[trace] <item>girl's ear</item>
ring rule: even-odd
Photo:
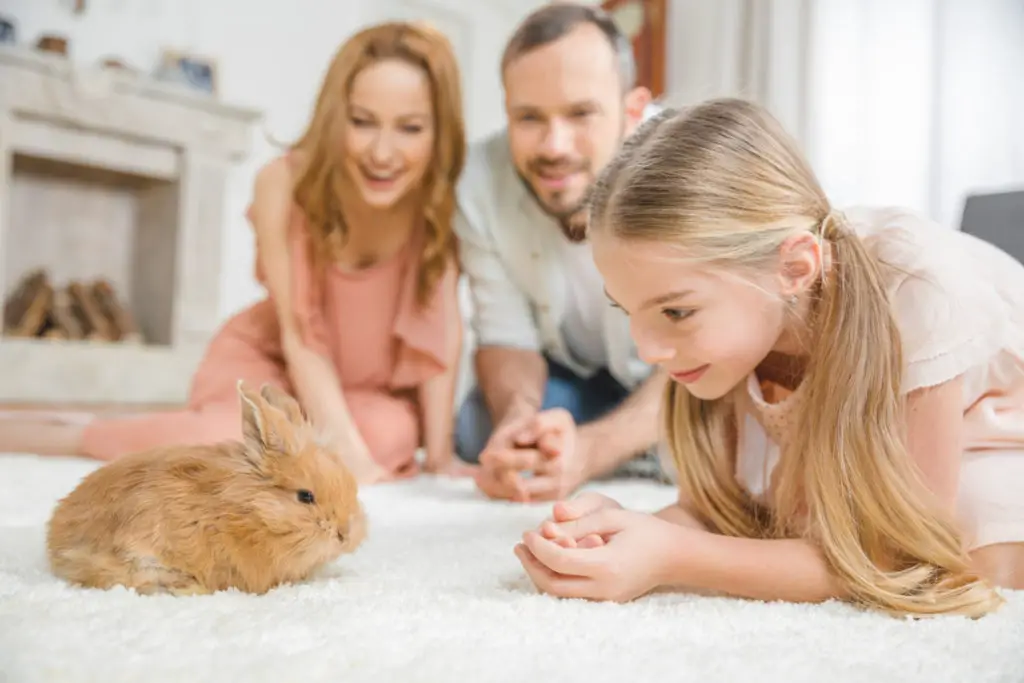
[[[818,239],[809,232],[802,232],[786,239],[780,247],[779,276],[780,294],[785,298],[795,295],[799,295],[809,290],[821,275],[823,264],[821,245]]]

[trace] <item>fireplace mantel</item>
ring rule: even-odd
[[[57,284],[96,277],[112,281],[143,332],[141,343],[0,336],[0,402],[163,404],[183,402],[198,360],[219,322],[220,265],[225,189],[229,170],[249,154],[253,128],[261,113],[221,102],[205,94],[112,69],[77,65],[60,56],[4,46],[0,51],[0,301],[6,300],[21,277],[35,269],[46,268]]]

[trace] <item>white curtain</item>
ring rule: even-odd
[[[937,170],[929,209],[936,219],[951,225],[959,221],[964,197],[970,193],[1024,188],[1024,0],[946,0],[939,3],[940,80],[937,95],[935,164]]]
[[[743,95],[767,105],[803,145],[832,199],[837,205],[891,203],[910,207],[950,227],[958,226],[964,198],[970,193],[1024,187],[1024,0],[670,0],[667,104],[684,104],[719,95]]]
[[[667,39],[667,84],[665,102],[669,104],[690,104],[715,96],[743,96],[767,105],[797,139],[805,140],[807,132],[809,59],[812,0],[670,0]]]
[[[896,203],[916,210],[950,227],[958,227],[965,195],[1024,186],[1024,0],[815,0],[812,25],[808,146],[819,175],[837,204]]]

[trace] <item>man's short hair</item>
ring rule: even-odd
[[[504,74],[508,66],[519,57],[560,39],[579,26],[590,24],[598,28],[608,41],[615,55],[621,84],[625,92],[634,88],[636,77],[636,67],[631,43],[607,13],[598,7],[567,2],[560,2],[555,4],[546,5],[528,15],[519,25],[506,46],[501,61],[501,73]]]

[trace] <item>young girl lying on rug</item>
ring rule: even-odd
[[[610,499],[590,493],[555,507],[554,518],[526,535],[514,551],[539,589],[558,596],[627,601],[658,587],[674,587],[768,600],[811,601],[839,598],[899,614],[955,613],[980,616],[1002,602],[989,583],[1024,589],[1024,267],[989,244],[893,209],[838,212],[832,207],[795,143],[769,114],[749,102],[727,99],[661,115],[645,125],[605,172],[594,197],[590,227],[595,257],[611,299],[630,315],[634,339],[647,362],[660,364],[674,379],[666,394],[664,424],[680,490],[679,503],[652,515],[624,510]]]
[[[249,215],[257,240],[257,274],[270,296],[229,320],[213,340],[195,378],[186,410],[120,419],[95,419],[85,426],[23,420],[0,422],[0,450],[81,455],[107,460],[162,445],[212,443],[241,436],[236,384],[240,379],[257,386],[267,382],[297,396],[316,425],[334,433],[347,463],[362,484],[414,472],[416,448],[425,444],[427,469],[450,472],[459,470],[452,453],[453,402],[461,336],[451,222],[455,206],[454,187],[463,166],[465,147],[459,74],[452,48],[442,34],[419,24],[389,23],[362,30],[340,48],[327,72],[306,132],[285,156],[272,161],[259,171]]]

